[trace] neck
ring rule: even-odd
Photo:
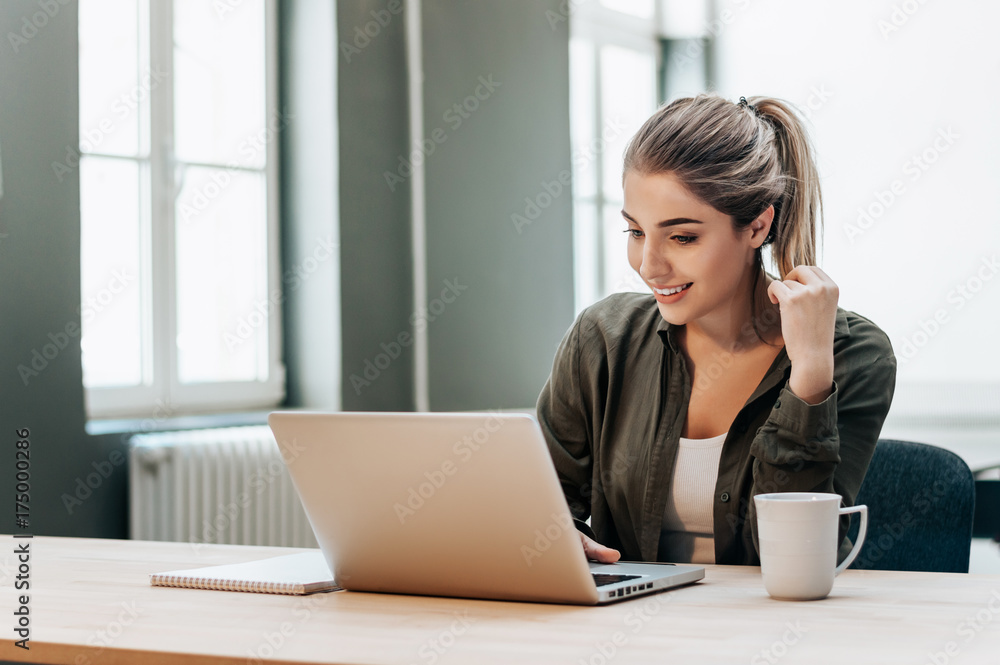
[[[678,332],[678,338],[683,348],[713,351],[726,351],[734,355],[754,349],[765,343],[773,344],[780,334],[779,306],[771,303],[767,293],[767,288],[772,279],[761,270],[752,299],[737,295],[731,300],[729,307],[721,307],[715,312],[683,326]],[[736,292],[742,294],[749,292],[753,281],[753,275],[749,270]],[[752,311],[757,312],[756,325]],[[756,300],[756,310],[752,306]]]

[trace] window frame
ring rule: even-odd
[[[176,263],[176,226],[175,203],[179,191],[174,153],[174,85],[159,85],[150,91],[146,156],[117,158],[135,161],[149,173],[140,193],[140,248],[143,355],[140,385],[84,388],[87,419],[144,416],[154,413],[168,416],[266,408],[280,404],[285,398],[285,370],[282,353],[280,238],[279,139],[265,142],[265,169],[239,169],[263,173],[266,185],[266,294],[271,303],[266,320],[268,361],[266,380],[209,382],[184,384],[179,381],[177,338]],[[148,0],[141,5],[146,11],[140,26],[140,58],[148,58],[149,71],[165,71],[172,84],[174,74],[173,51],[173,0]],[[276,0],[264,0],[265,124],[279,116],[278,10]]]
[[[659,105],[663,101],[661,85],[663,66],[663,37],[659,32],[661,4],[657,2],[655,20],[647,20],[619,12],[597,3],[582,4],[577,8],[570,21],[570,44],[582,42],[589,45],[590,66],[594,73],[590,115],[594,121],[590,130],[592,138],[599,138],[607,120],[603,113],[602,95],[603,91],[600,56],[602,47],[613,46],[642,53],[654,57],[657,87],[654,95]],[[595,172],[596,188],[593,194],[579,195],[576,187],[573,192],[574,274],[574,300],[576,314],[589,305],[607,295],[605,289],[607,265],[602,212],[607,204],[621,197],[608,196],[603,183],[605,161],[610,158],[621,159],[607,155],[605,149],[595,151],[590,168]],[[586,224],[578,218],[577,210],[585,207],[597,212],[591,223]],[[581,258],[581,252],[593,257],[595,263],[585,265]]]

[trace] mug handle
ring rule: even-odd
[[[858,539],[847,557],[835,570],[835,576],[839,575],[844,570],[852,563],[860,551],[864,542],[867,528],[868,514],[866,505],[860,505],[851,507],[839,509],[839,515],[849,514],[856,512],[860,512],[860,523]]]

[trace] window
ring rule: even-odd
[[[620,212],[623,206],[622,159],[628,140],[664,100],[705,90],[708,73],[706,42],[701,36],[708,24],[703,19],[706,3],[693,1],[633,0],[626,2],[603,0],[577,5],[571,20],[570,59],[571,124],[574,200],[575,312],[616,291],[649,291],[627,263],[625,225]]]
[[[1000,349],[994,341],[1000,310],[999,228],[993,221],[1000,134],[989,113],[1000,94],[981,79],[1000,62],[990,34],[1000,9],[984,10],[972,0],[896,13],[872,4],[832,12],[792,0],[778,0],[763,7],[738,0],[703,2],[679,0],[596,0],[580,4],[571,21],[571,117],[574,147],[576,312],[613,291],[647,290],[627,267],[619,217],[621,152],[626,141],[653,109],[654,90],[662,102],[713,88],[729,99],[762,94],[788,99],[802,112],[817,153],[824,203],[824,227],[819,263],[840,286],[840,306],[870,318],[889,335],[898,361],[896,392],[889,421],[914,423],[914,427],[995,426],[1000,415]],[[601,142],[604,124],[627,111],[620,136]],[[654,85],[650,72],[655,61],[659,73]],[[823,24],[824,31],[803,28]]]
[[[280,292],[278,268],[277,138],[286,122],[277,109],[276,8],[274,0],[80,0],[80,64],[81,302],[83,374],[90,417],[181,413],[271,406],[283,399],[284,373],[280,357]]]
[[[1000,355],[995,332],[1000,322],[1000,283],[996,256],[1000,241],[1000,228],[995,221],[1000,131],[990,111],[1000,100],[996,87],[983,85],[982,72],[996,71],[1000,58],[992,40],[1000,7],[963,0],[938,6],[917,4],[913,12],[898,13],[877,4],[858,4],[849,10],[828,12],[788,0],[779,0],[764,7],[733,8],[733,20],[718,38],[720,92],[730,98],[763,93],[784,97],[803,109],[817,150],[824,197],[825,230],[821,265],[839,285],[841,306],[871,319],[889,335],[898,363],[897,382],[890,420],[930,423],[949,428],[944,436],[925,434],[921,439],[948,445],[955,441],[956,427],[988,423],[995,427],[1000,417]],[[761,38],[762,34],[782,35],[781,44]],[[823,31],[802,28],[823,23]]]

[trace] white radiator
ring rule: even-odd
[[[184,542],[307,547],[318,546],[270,429],[264,425],[142,434],[131,437],[129,451],[130,477],[130,537],[134,539]]]

